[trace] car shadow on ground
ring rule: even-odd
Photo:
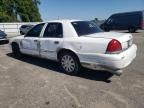
[[[60,66],[59,63],[49,60],[38,58],[25,55],[26,56],[24,56],[20,59],[15,58],[12,53],[10,53],[6,55],[8,56],[21,61],[34,65],[44,68],[51,70],[55,72],[63,73],[61,69],[60,70]],[[112,82],[111,81],[110,79],[113,75],[113,74],[107,71],[97,70],[94,71],[94,70],[82,68],[81,70],[75,77],[85,78],[86,79],[98,81],[102,81],[108,83]]]
[[[128,31],[112,31],[114,32],[125,33],[129,33],[132,34]],[[135,31],[137,32],[133,32],[136,33],[142,33],[139,31]]]
[[[138,31],[134,32],[132,33],[141,33]],[[120,32],[123,33],[129,33],[132,34],[130,32]]]

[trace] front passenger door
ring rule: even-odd
[[[43,27],[44,25],[44,23],[40,23],[42,24],[39,24],[32,28],[24,37],[25,38],[21,40],[21,48],[23,49],[21,49],[23,53],[32,55],[39,56],[40,52],[39,54],[40,49],[39,51],[40,46],[40,42],[39,38]]]

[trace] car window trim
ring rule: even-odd
[[[45,25],[45,23],[40,23],[36,25],[31,28],[30,31],[35,27],[39,25],[43,24],[42,30],[41,31],[39,35],[40,36],[35,37],[31,36],[27,36],[27,35],[29,32],[24,35],[24,39],[26,37],[35,38],[39,38],[41,36],[41,32],[42,32]]]
[[[87,34],[81,35],[79,34],[73,24],[73,23],[82,22],[86,22],[93,23],[90,21],[73,21],[75,22],[71,22],[71,24],[75,31],[78,36],[79,37],[87,35],[94,34],[94,33]],[[97,25],[97,24],[92,23],[98,28],[96,29],[101,30],[98,32],[102,32],[102,31]],[[98,33],[97,31],[96,33]]]

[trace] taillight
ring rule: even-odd
[[[107,47],[106,53],[114,53],[122,50],[122,48],[121,44],[118,40],[114,39],[110,41]]]

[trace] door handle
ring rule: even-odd
[[[54,44],[59,44],[59,41],[54,41]]]

